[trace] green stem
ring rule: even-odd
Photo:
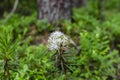
[[[4,58],[4,75],[3,80],[8,80],[6,79],[10,80],[10,74],[8,66],[8,60],[6,56]]]

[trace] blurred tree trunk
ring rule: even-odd
[[[87,0],[72,0],[72,6],[76,8],[83,7],[81,6],[86,6],[87,4]]]
[[[56,21],[60,21],[64,19],[69,20],[71,20],[71,13],[72,7],[78,7],[85,6],[87,2],[87,0],[37,0],[38,6],[38,19],[41,20],[45,19],[46,20],[50,23],[54,23]]]
[[[103,13],[103,8],[104,8],[103,4],[103,0],[98,0],[98,15],[97,15],[99,20],[102,21],[104,20],[104,17],[102,11]]]
[[[72,4],[71,0],[37,0],[38,2],[37,1],[38,5],[38,19],[43,20],[41,19],[46,19],[49,23],[53,23],[55,21],[59,21],[63,19],[71,19],[71,8]]]
[[[120,0],[119,0],[118,5],[118,9],[120,12]]]

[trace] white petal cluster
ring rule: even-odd
[[[63,35],[65,34],[59,31],[54,31],[56,32],[51,33],[50,37],[48,39],[48,48],[51,50],[58,50],[62,47],[66,47],[68,45],[69,41],[68,37],[65,35]]]

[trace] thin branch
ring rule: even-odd
[[[13,15],[17,8],[19,1],[20,0],[15,0],[14,5],[12,11],[8,14],[7,19],[7,20]]]

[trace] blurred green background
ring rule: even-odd
[[[17,7],[15,11],[12,16],[8,18],[8,17],[10,13],[13,8],[15,0],[1,0],[0,3],[0,80],[120,80],[120,0],[85,0],[87,1],[86,5],[82,6],[78,8],[72,8],[72,21],[67,20],[61,21],[58,27],[48,23],[44,21],[38,20],[37,15],[38,17],[37,9],[38,11],[37,1],[35,0],[19,0]],[[66,74],[61,73],[61,72],[58,68],[54,66],[54,60],[50,58],[54,55],[55,51],[48,51],[47,46],[46,48],[47,42],[47,40],[51,32],[56,30],[60,30],[64,33],[72,38],[80,49],[79,53],[75,48],[70,49],[69,57],[66,57],[68,64],[70,68],[73,72],[71,72],[67,70]],[[79,55],[76,55],[77,51]]]

